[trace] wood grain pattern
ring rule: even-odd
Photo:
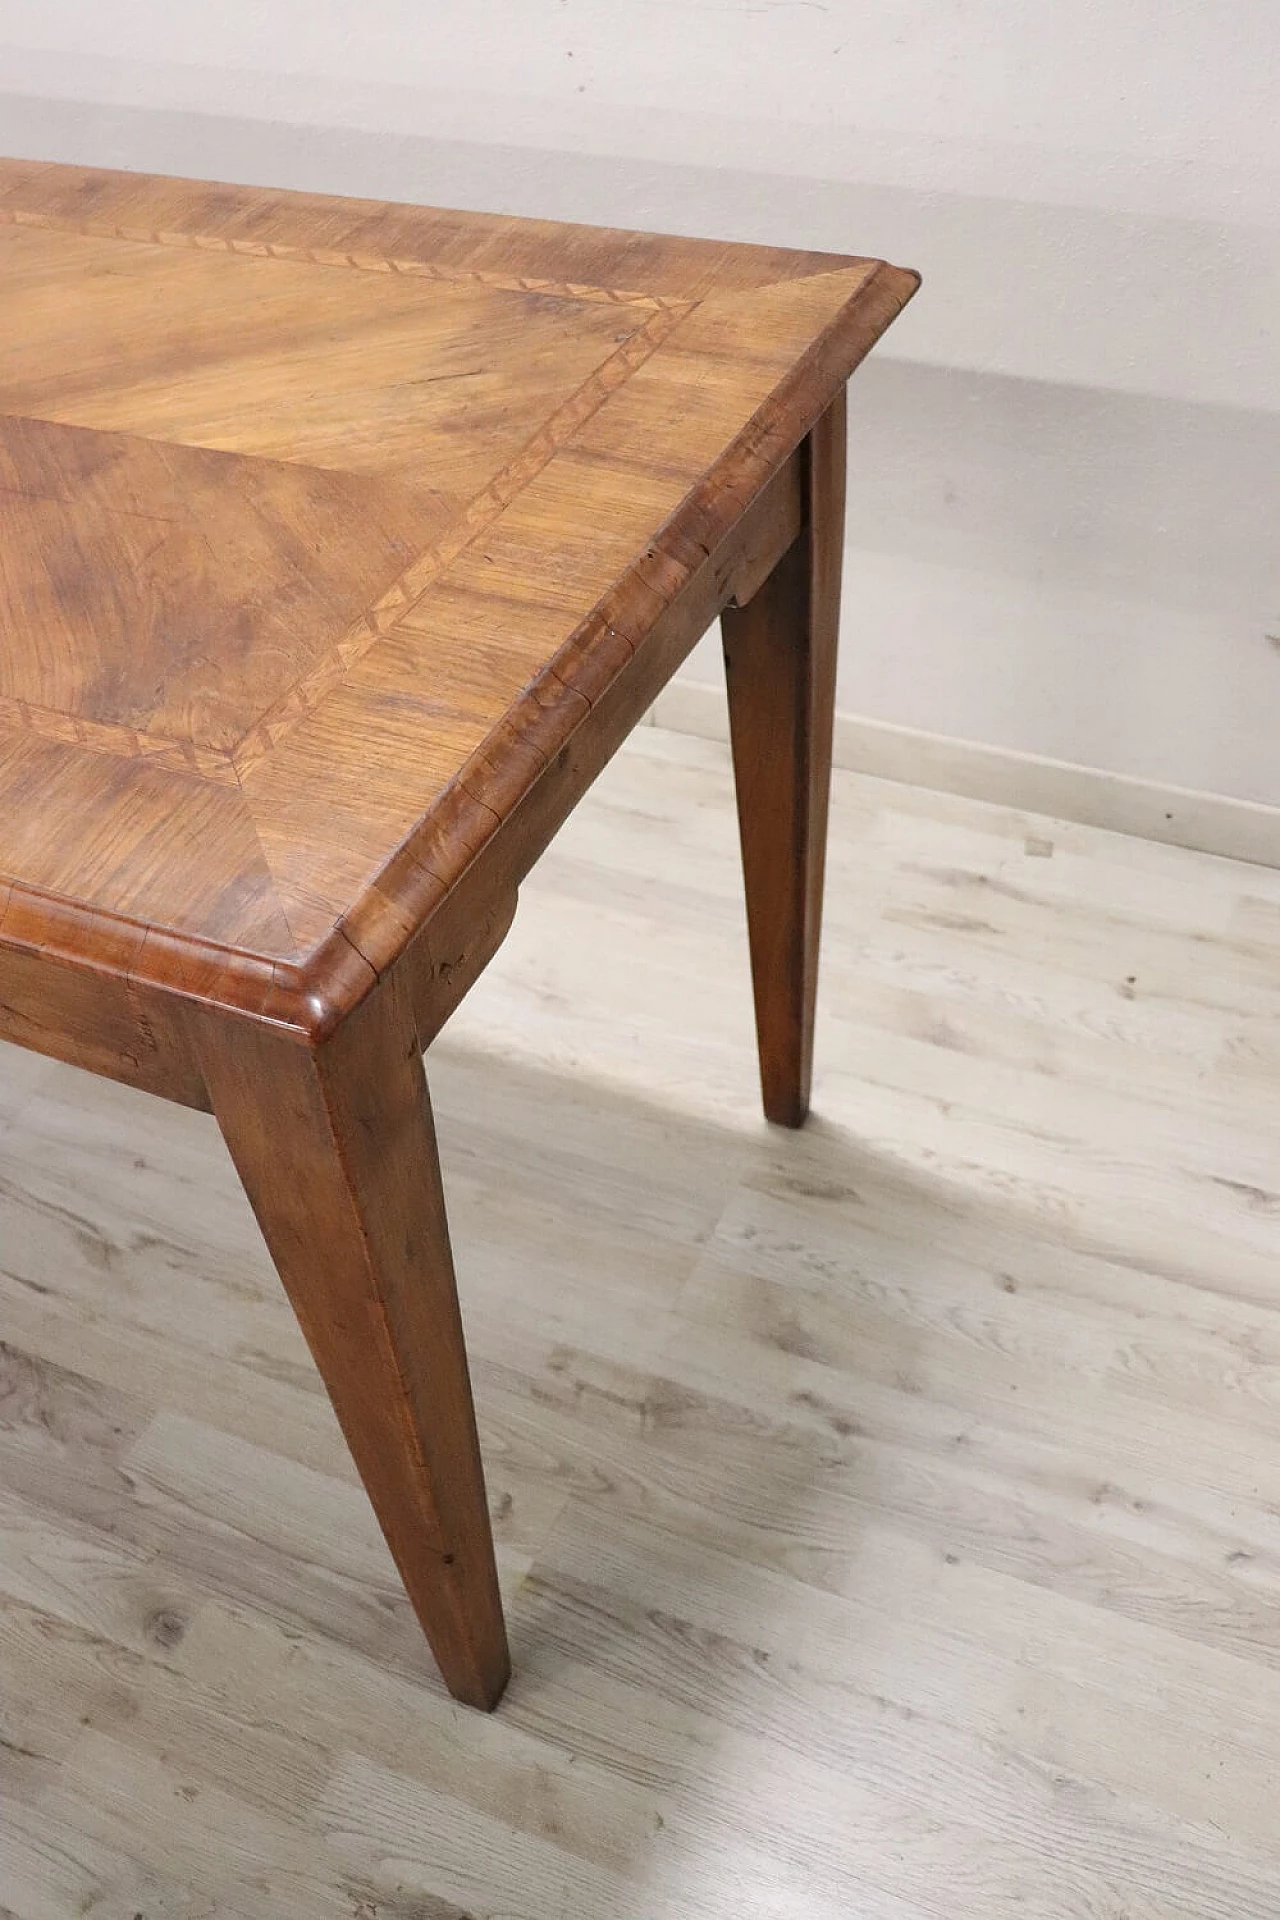
[[[525,883],[511,936],[428,1057],[516,1676],[496,1716],[460,1711],[440,1683],[213,1121],[14,1052],[0,1061],[0,1903],[22,1920],[205,1914],[338,1920],[504,1913],[530,1920],[844,1920],[857,1911],[914,1920],[1274,1920],[1280,1901],[1275,1785],[1280,1768],[1280,1378],[1275,1209],[1280,882],[1275,873],[838,771],[834,780],[814,1123],[795,1134],[759,1124],[731,767],[721,747],[638,727]]]
[[[0,165],[0,607],[7,638],[0,680],[0,869],[67,955],[95,967],[112,925],[142,926],[135,976],[162,991],[191,988],[232,1009],[261,1004],[261,974],[271,975],[274,1016],[313,1032],[319,1007],[331,1021],[369,989],[342,929],[366,924],[412,847],[448,889],[468,856],[467,838],[448,843],[457,782],[475,753],[496,762],[547,701],[557,655],[576,648],[604,598],[634,646],[706,554],[708,514],[722,540],[913,288],[911,276],[871,263],[14,162]],[[43,781],[22,741],[53,742],[68,792],[92,791],[92,809],[69,800],[56,849],[30,828],[31,795]],[[435,630],[422,610],[438,587],[484,595],[478,619]],[[392,903],[405,943],[421,928],[421,888]],[[236,867],[243,882],[192,888],[191,870]],[[401,629],[413,633],[422,679],[406,683]],[[163,818],[185,810],[192,826],[170,846]],[[226,805],[196,803],[192,786],[226,792]],[[481,689],[471,668],[478,649],[494,668]]]
[[[846,473],[846,403],[842,393],[806,440],[803,459],[804,535],[750,599],[726,605],[721,616],[744,875],[765,1116],[779,1124],[798,1127],[807,1115],[810,1095],[835,696]]]

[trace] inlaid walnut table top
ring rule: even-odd
[[[507,1660],[421,1052],[503,938],[521,877],[710,621],[723,614],[766,1112],[797,1125],[807,1104],[843,519],[844,381],[915,288],[915,276],[879,262],[13,161],[0,163],[0,1036],[216,1113],[447,1683],[459,1697],[492,1706],[506,1680]]]

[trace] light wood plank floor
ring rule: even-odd
[[[1274,1920],[1280,1912],[1280,874],[837,774],[814,1122],[797,1137],[758,1122],[730,776],[719,747],[642,729],[535,875],[506,948],[431,1058],[517,1671],[494,1720],[454,1707],[436,1680],[212,1122],[9,1051],[0,1061],[0,1910],[18,1920],[416,1920],[803,1916],[805,1920]]]

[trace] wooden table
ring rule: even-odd
[[[503,940],[521,880],[582,794],[716,615],[723,623],[765,1114],[794,1127],[807,1112],[829,770],[844,502],[846,378],[916,288],[915,275],[872,261],[26,163],[0,161],[0,1037],[216,1115],[445,1681],[458,1699],[492,1708],[510,1667],[422,1052]]]

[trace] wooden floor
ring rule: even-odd
[[[1280,875],[838,773],[814,1121],[794,1138],[758,1122],[728,760],[715,745],[642,729],[530,882],[505,951],[431,1057],[517,1673],[493,1720],[452,1705],[437,1681],[211,1121],[7,1051],[0,1066],[0,1912],[18,1920],[450,1920],[643,1920],[802,1915],[805,1920],[1273,1920],[1280,1911]]]

